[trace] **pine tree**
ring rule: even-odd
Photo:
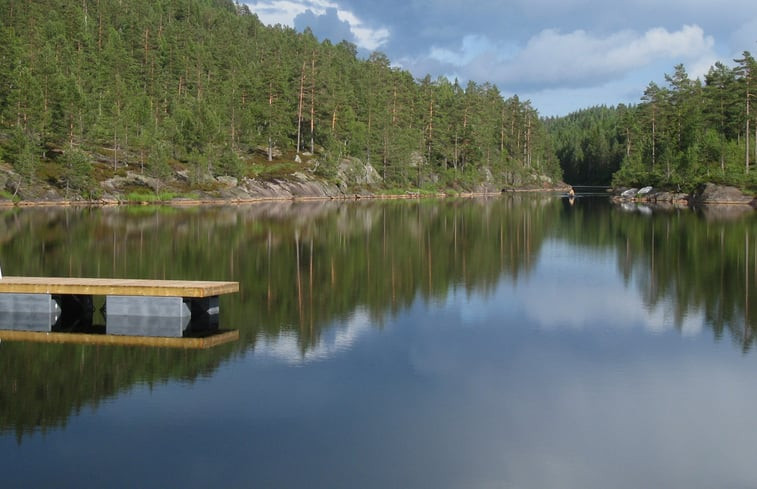
[[[708,124],[717,136],[718,144],[718,159],[721,172],[725,174],[725,149],[727,139],[735,137],[738,133],[738,129],[733,129],[734,121],[738,119],[735,112],[738,101],[734,98],[735,93],[734,86],[736,82],[735,72],[718,61],[709,71],[705,78],[705,85],[703,95],[705,103],[705,112]]]
[[[751,137],[750,124],[753,117],[752,99],[754,98],[755,89],[754,84],[755,84],[754,77],[757,72],[757,63],[749,51],[743,51],[742,58],[733,60],[737,63],[735,72],[742,87],[744,100],[744,115],[745,127],[744,136],[746,145],[745,156],[745,173],[748,174],[750,169],[750,141]],[[755,135],[755,148],[757,151],[757,132]]]

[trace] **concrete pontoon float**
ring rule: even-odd
[[[218,330],[219,295],[239,292],[239,282],[167,280],[52,277],[19,277],[8,276],[0,278],[0,330],[24,332],[55,333],[65,329],[74,332],[88,331],[79,327],[72,329],[66,325],[90,323],[94,310],[94,297],[104,297],[105,336],[169,337],[178,339],[191,336],[198,337]],[[110,344],[116,344],[112,338],[104,342]],[[19,334],[9,335],[16,338]]]

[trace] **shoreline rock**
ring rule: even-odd
[[[492,186],[480,186],[470,191],[449,190],[432,193],[425,193],[409,190],[391,194],[374,192],[366,190],[342,190],[336,185],[314,180],[276,179],[269,180],[249,179],[245,178],[236,187],[227,187],[212,191],[198,192],[192,196],[180,196],[162,200],[149,198],[151,194],[145,194],[145,201],[139,201],[111,189],[101,197],[96,199],[85,199],[79,198],[69,199],[59,196],[55,198],[13,200],[9,199],[0,199],[0,207],[91,207],[157,205],[176,206],[211,205],[234,205],[270,202],[335,201],[364,200],[385,200],[459,197],[464,198],[495,197],[510,192],[557,192],[565,190],[563,186],[549,187],[534,187],[502,190]]]
[[[17,185],[22,179],[7,165],[0,166],[0,188],[5,188],[6,194],[0,197],[0,207],[105,206],[130,205],[214,205],[313,200],[398,199],[434,197],[442,198],[456,196],[464,197],[495,196],[510,191],[524,192],[543,191],[566,191],[571,187],[562,182],[542,181],[528,185],[520,185],[515,188],[497,185],[492,175],[488,174],[484,180],[468,188],[453,187],[430,193],[413,189],[399,189],[393,194],[384,193],[383,180],[372,166],[354,158],[346,158],[341,161],[333,181],[328,181],[310,174],[306,169],[285,176],[268,178],[235,177],[203,175],[198,189],[189,189],[190,176],[187,171],[174,172],[172,177],[163,182],[135,171],[126,171],[97,183],[96,197],[88,199],[72,193],[67,196],[64,190],[49,182],[37,182],[33,184]]]
[[[616,203],[624,203],[635,202],[653,204],[660,204],[688,206],[732,205],[757,207],[757,198],[744,193],[736,187],[708,183],[703,185],[690,194],[665,190],[659,190],[648,186],[641,189],[633,188],[623,188],[613,189],[612,201]]]
[[[755,198],[745,194],[736,187],[712,184],[708,183],[702,186],[693,193],[690,201],[694,204],[703,204],[707,205],[714,204],[741,205],[750,205],[755,208]]]

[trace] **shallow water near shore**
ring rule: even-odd
[[[0,459],[5,487],[345,487],[525,488],[754,487],[757,471],[749,456],[757,435],[750,427],[757,405],[755,339],[757,274],[757,221],[751,212],[727,218],[690,209],[650,210],[613,206],[606,197],[587,196],[570,201],[555,195],[506,195],[499,198],[369,202],[297,202],[190,208],[11,209],[0,212],[1,265],[4,274],[240,281],[240,294],[221,297],[221,328],[239,329],[240,340],[203,351],[0,342]]]

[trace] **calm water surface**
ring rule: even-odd
[[[285,204],[191,209],[35,209],[4,211],[0,218],[0,261],[4,274],[238,280],[242,292],[221,300],[221,326],[240,329],[239,342],[204,351],[1,342],[0,346],[0,469],[3,487],[529,488],[756,487],[757,356],[753,350],[757,308],[757,222],[752,212],[736,215],[721,211],[623,209],[598,198],[578,198],[574,204],[551,196],[505,196],[499,199],[459,201]]]

